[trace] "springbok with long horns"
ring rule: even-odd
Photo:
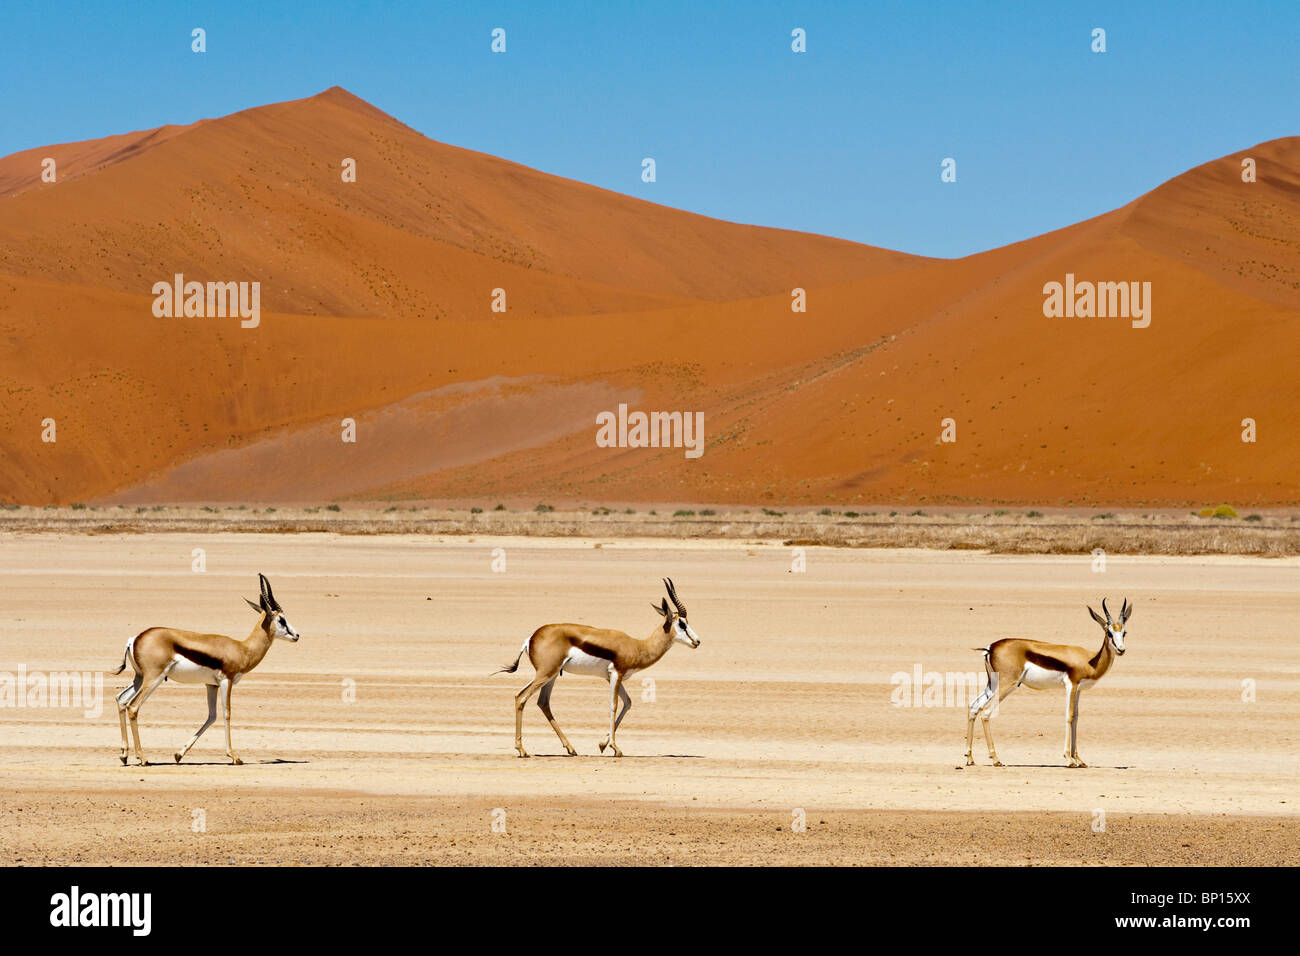
[[[991,733],[989,708],[996,693],[998,704],[1022,683],[1034,690],[1063,685],[1067,691],[1065,754],[1070,767],[1087,767],[1077,752],[1077,728],[1079,697],[1082,690],[1095,684],[1108,672],[1117,656],[1125,653],[1126,624],[1134,608],[1125,600],[1117,621],[1112,619],[1103,598],[1104,618],[1088,606],[1091,617],[1103,628],[1103,644],[1095,654],[1079,646],[1054,644],[1022,639],[1006,639],[997,641],[985,648],[975,648],[983,653],[989,684],[970,706],[968,720],[966,766],[973,765],[974,724],[977,716],[982,717],[982,728],[993,766],[1004,766],[997,756]]]
[[[208,717],[174,758],[177,764],[215,720],[217,700],[220,693],[226,728],[226,752],[233,764],[242,764],[231,745],[230,714],[231,688],[241,677],[259,664],[276,638],[297,642],[300,636],[287,621],[266,577],[259,573],[260,602],[246,601],[261,617],[248,638],[242,641],[225,636],[158,627],[145,630],[126,643],[123,663],[114,674],[121,674],[129,662],[135,671],[133,682],[116,696],[122,735],[121,759],[124,766],[128,761],[127,723],[129,719],[137,759],[142,767],[147,765],[142,750],[137,721],[138,711],[156,688],[167,679],[182,683],[204,685],[207,691]]]
[[[663,579],[669,596],[659,605],[650,605],[665,619],[646,639],[638,640],[621,631],[597,628],[575,624],[550,624],[537,629],[523,644],[513,664],[500,669],[496,673],[515,673],[525,652],[535,669],[535,678],[515,696],[516,722],[515,747],[520,757],[529,757],[522,743],[522,724],[524,707],[533,693],[538,692],[538,705],[570,756],[577,754],[556,722],[550,707],[550,698],[556,680],[566,672],[607,679],[610,687],[610,727],[608,737],[598,745],[601,753],[609,746],[615,756],[623,756],[615,741],[616,732],[631,706],[631,698],[624,685],[631,676],[650,667],[665,655],[675,641],[696,648],[701,642],[687,621],[687,612],[678,597],[671,579]],[[623,707],[615,716],[619,699]],[[668,598],[675,608],[669,609]]]

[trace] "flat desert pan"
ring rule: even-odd
[[[87,671],[104,677],[102,705],[0,708],[0,801],[7,863],[513,863],[1296,863],[1300,858],[1295,785],[1300,739],[1300,647],[1295,640],[1300,559],[1114,557],[1096,574],[1090,557],[806,548],[806,571],[792,571],[792,549],[771,543],[638,541],[600,547],[588,539],[201,534],[6,535],[0,548],[0,670],[11,676]],[[247,635],[258,570],[266,573],[302,641],[279,644],[233,693],[233,739],[246,765],[228,767],[219,723],[178,767],[169,756],[203,721],[205,696],[196,687],[162,686],[140,712],[147,767],[121,767],[114,694],[126,677],[112,677],[126,639],[152,624]],[[513,755],[513,695],[533,676],[526,660],[517,674],[491,677],[538,625],[569,620],[649,634],[664,575],[675,579],[702,646],[677,648],[630,683],[634,706],[619,732],[622,760],[596,753],[607,723],[608,687],[572,674],[560,679],[551,706],[580,755],[569,759],[534,704],[525,711],[524,740],[534,759]],[[963,768],[967,682],[983,672],[977,647],[1007,636],[1100,646],[1100,631],[1086,613],[1105,596],[1135,603],[1124,658],[1082,698],[1078,745],[1089,769],[1063,767],[1064,692],[1017,690],[993,722],[1003,768],[991,768],[977,739],[975,767]]]

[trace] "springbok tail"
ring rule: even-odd
[[[498,669],[493,674],[510,673],[515,673],[523,656],[527,651],[532,639],[532,635],[524,641],[516,658],[512,664]]]
[[[117,670],[112,673],[119,676],[125,669],[129,661],[134,667],[134,644],[139,635],[128,640],[124,648],[123,659],[121,664]]]

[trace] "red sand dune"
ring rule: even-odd
[[[1167,505],[1225,501],[1256,506],[1300,504],[1300,138],[1275,141],[1202,165],[1114,212],[1025,242],[958,260],[926,259],[807,234],[725,223],[631,198],[432,141],[336,87],[317,96],[193,124],[33,150],[0,159],[0,361],[0,498],[34,504],[79,501],[306,501],[338,498],[528,496],[562,499],[814,504],[867,502]],[[635,408],[705,412],[705,451],[597,448],[595,415],[623,401]],[[252,330],[229,318],[154,318],[151,286],[180,272],[189,280],[261,281],[261,324]],[[1152,283],[1152,324],[1137,330],[1124,318],[1044,318],[1043,283],[1077,279]],[[40,182],[42,157],[57,159],[59,183]],[[791,288],[807,289],[808,314],[790,312]],[[1258,183],[1240,182],[1241,157],[1257,160]],[[357,443],[338,441],[342,418],[358,421]],[[342,158],[357,159],[357,183],[340,181]],[[940,443],[941,420],[956,420],[958,442]],[[508,312],[490,312],[492,289],[506,289]],[[1241,442],[1241,420],[1257,421],[1258,442]],[[57,421],[57,442],[41,442],[44,419]]]

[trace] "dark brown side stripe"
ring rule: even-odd
[[[1063,672],[1068,670],[1068,665],[1054,658],[1031,651],[1025,651],[1026,660],[1038,666],[1055,671]]]
[[[178,643],[175,648],[176,652],[198,666],[206,667],[218,671],[222,671],[222,662],[218,659],[198,650],[182,646]]]
[[[596,645],[592,643],[579,640],[576,644],[580,650],[589,655],[611,661],[615,659],[616,653],[612,650]]]

